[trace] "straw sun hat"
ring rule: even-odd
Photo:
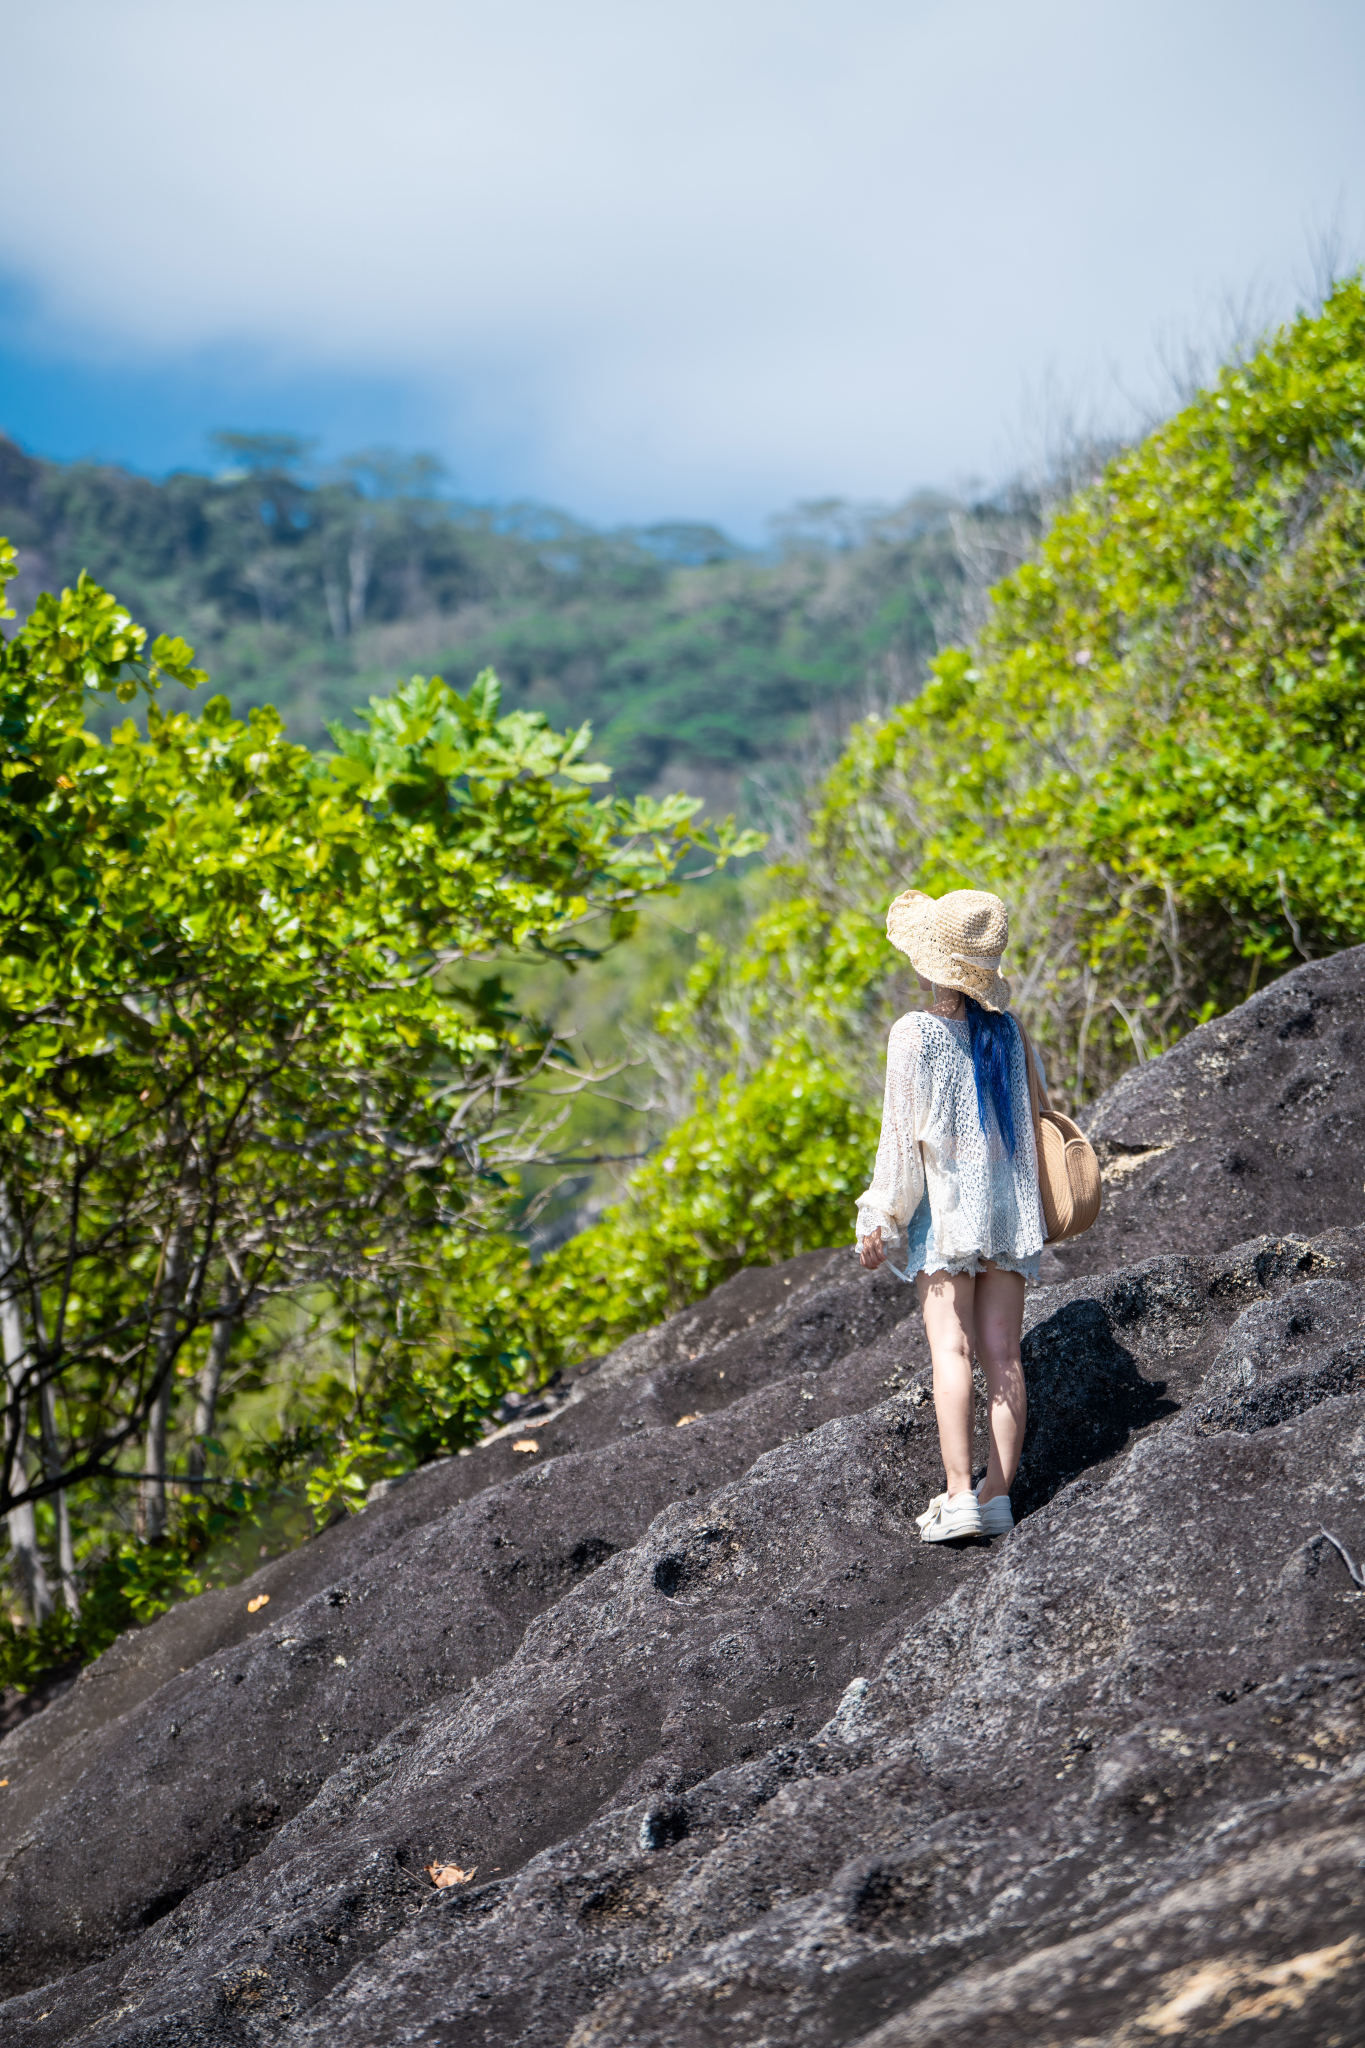
[[[1000,958],[1009,936],[1008,914],[1002,900],[990,893],[974,890],[955,890],[936,900],[913,888],[902,893],[889,905],[886,929],[890,942],[907,955],[917,972],[939,988],[961,991],[989,1010],[1002,1011],[1009,1003],[1009,986],[999,971]]]

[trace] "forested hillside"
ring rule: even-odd
[[[997,888],[1014,918],[1007,972],[1063,1102],[1080,1109],[1118,1076],[1297,963],[1365,940],[1365,286],[1357,276],[1225,371],[1166,424],[1080,481],[1030,549],[1028,505],[972,518],[926,506],[746,559],[708,535],[617,535],[442,506],[402,479],[303,486],[276,453],[245,476],[151,483],[7,458],[11,522],[29,586],[100,565],[152,620],[183,632],[245,702],[334,687],[340,710],[444,640],[451,689],[418,679],[380,699],[326,751],[291,745],[270,711],[236,722],[224,700],[173,710],[190,649],[170,639],[148,655],[126,608],[89,584],[38,607],[5,648],[7,897],[0,1234],[10,1232],[6,1481],[29,1502],[31,1549],[72,1606],[7,1636],[4,1667],[20,1681],[245,1561],[476,1431],[501,1400],[686,1305],[741,1268],[848,1241],[876,1136],[885,1030],[910,995],[904,961],[884,941],[885,903],[906,884]],[[741,885],[675,881],[751,843],[698,837],[687,802],[658,803],[641,782],[795,756],[815,716],[857,706],[864,690],[880,699]],[[587,1068],[560,1036],[576,988],[610,1012],[662,998],[691,950],[685,984],[659,1006],[647,1049],[662,1108],[646,1126],[613,1081],[556,1134],[546,1129]],[[528,1242],[527,1160],[589,1170],[599,1150],[645,1154],[616,1207],[538,1260]],[[595,715],[628,794],[596,798],[579,719]],[[188,1503],[148,1516],[159,1469]],[[110,734],[98,690],[142,711]],[[508,691],[469,672],[491,652]],[[997,570],[987,603],[974,604],[983,560]]]
[[[876,515],[829,504],[778,524],[773,549],[757,557],[708,526],[673,524],[603,533],[543,506],[476,507],[435,495],[435,464],[377,454],[355,460],[327,480],[308,480],[300,445],[286,436],[221,435],[230,466],[217,477],[181,472],[160,483],[102,466],[45,464],[0,438],[0,528],[19,548],[18,609],[86,570],[153,630],[183,634],[238,713],[267,702],[281,712],[294,739],[316,745],[328,724],[417,669],[464,689],[485,666],[497,667],[508,707],[542,710],[559,727],[592,721],[596,748],[628,793],[692,779],[723,808],[745,807],[744,777],[801,753],[813,714],[835,728],[868,702],[893,703],[913,691],[936,647],[955,637],[965,580],[948,501],[928,496]]]
[[[927,688],[885,717],[862,720],[812,802],[807,843],[768,877],[741,945],[704,947],[683,996],[659,1020],[675,1062],[698,1076],[697,1107],[635,1176],[629,1201],[544,1264],[549,1325],[591,1346],[698,1296],[743,1265],[847,1240],[876,1140],[885,1030],[914,994],[905,963],[883,936],[886,902],[910,881],[936,895],[965,884],[997,890],[1012,908],[1008,970],[1017,1005],[1049,1058],[1055,1095],[1077,1109],[1121,1074],[1295,964],[1365,940],[1365,289],[1358,275],[1243,360],[1060,508],[1033,558],[998,583],[974,641],[936,656]]]
[[[988,584],[1016,562],[1041,530],[1042,495],[1019,487],[967,508],[928,494],[881,511],[823,502],[774,521],[769,549],[746,552],[713,527],[675,523],[603,533],[543,505],[480,507],[442,496],[436,463],[372,451],[318,477],[293,436],[221,433],[219,474],[179,473],[159,482],[96,464],[45,464],[0,437],[0,529],[19,550],[12,601],[22,618],[42,591],[71,586],[85,570],[151,631],[182,635],[237,715],[265,705],[281,714],[291,740],[317,747],[334,721],[355,727],[360,708],[415,671],[440,675],[462,692],[490,665],[500,678],[503,710],[533,710],[561,730],[591,724],[593,756],[609,764],[622,794],[688,789],[710,814],[784,825],[856,716],[913,697],[934,653],[970,628]],[[748,909],[733,878],[701,899],[647,911],[632,945],[592,975],[545,974],[533,960],[513,975],[519,997],[574,1040],[577,1057],[636,1064],[609,1093],[580,1101],[566,1136],[575,1157],[623,1159],[650,1147],[688,1092],[684,1076],[659,1077],[639,1056],[656,1005],[671,995],[696,958],[696,930],[727,939],[745,926]],[[552,1242],[616,1187],[612,1170],[587,1164],[538,1215],[536,1243]],[[162,705],[194,706],[170,680]]]

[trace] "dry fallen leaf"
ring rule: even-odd
[[[439,1864],[434,1862],[425,1867],[436,1888],[446,1888],[470,1882],[476,1874],[476,1867],[464,1870],[453,1864]]]
[[[269,1593],[261,1593],[247,1602],[247,1610],[250,1615],[257,1612],[269,1603],[270,1597]]]
[[[538,1453],[539,1447],[538,1442],[531,1438],[525,1438],[515,1441],[512,1447],[515,1453]]]
[[[0,1789],[9,1786],[9,1780],[7,1777],[0,1780]]]
[[[699,1413],[687,1414],[679,1418],[675,1426],[680,1427],[690,1424],[702,1418]]]

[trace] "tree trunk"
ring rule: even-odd
[[[80,1613],[80,1597],[76,1577],[74,1550],[68,1494],[64,1488],[56,1496],[58,1527],[58,1559],[61,1578],[63,1599],[68,1610],[75,1618]]]
[[[212,1435],[221,1380],[237,1328],[240,1304],[235,1288],[229,1283],[220,1305],[220,1311],[214,1325],[207,1358],[200,1374],[193,1438],[188,1456],[191,1477],[202,1478],[206,1463],[205,1439]]]
[[[166,1452],[171,1386],[169,1373],[150,1407],[144,1444],[143,1478],[140,1490],[138,1521],[139,1534],[147,1541],[156,1542],[164,1535],[166,1526]]]
[[[348,607],[348,620],[351,633],[355,634],[363,623],[371,564],[371,552],[369,542],[362,528],[356,528],[349,554],[349,567],[350,581]]]
[[[21,1489],[27,1476],[24,1446],[27,1424],[27,1404],[20,1392],[25,1366],[25,1348],[21,1313],[14,1293],[15,1257],[10,1237],[7,1212],[0,1210],[0,1262],[4,1262],[6,1293],[0,1303],[0,1338],[10,1402],[17,1406],[19,1448],[12,1482]],[[51,1589],[37,1544],[35,1505],[29,1502],[8,1510],[12,1577],[34,1623],[47,1619],[53,1608]]]
[[[37,1544],[35,1510],[31,1502],[9,1510],[8,1519],[11,1558],[10,1569],[17,1591],[34,1623],[48,1619],[54,1609],[51,1589]]]
[[[323,576],[324,595],[330,624],[334,639],[341,641],[347,637],[348,626],[346,604],[340,587],[328,571]]]
[[[166,1458],[167,1432],[173,1388],[173,1366],[177,1323],[189,1262],[191,1236],[184,1224],[178,1221],[171,1231],[163,1274],[153,1377],[161,1383],[149,1409],[138,1514],[139,1532],[146,1541],[157,1541],[164,1535],[167,1519]]]
[[[74,1552],[67,1490],[63,1488],[52,1496],[57,1517],[58,1537],[58,1562],[63,1600],[71,1615],[79,1614],[79,1596],[76,1582]],[[45,1471],[50,1479],[62,1470],[60,1442],[57,1430],[55,1400],[51,1383],[43,1382],[40,1409]]]
[[[11,1555],[11,1572],[20,1596],[35,1623],[45,1620],[53,1610],[52,1592],[37,1542],[35,1505],[30,1501],[10,1509],[7,1517]],[[22,1370],[22,1336],[17,1306],[11,1301],[0,1306],[0,1328],[8,1377],[12,1390]],[[22,1487],[27,1476],[23,1444],[27,1423],[26,1404],[20,1399],[18,1416],[20,1445],[14,1475],[15,1486]]]

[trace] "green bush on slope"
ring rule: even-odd
[[[634,1183],[629,1200],[544,1263],[537,1287],[558,1341],[593,1347],[652,1319],[741,1265],[852,1237],[852,1200],[870,1172],[885,1031],[910,991],[905,965],[884,941],[885,903],[904,886],[994,888],[1013,910],[1010,970],[1018,1005],[1048,1054],[1058,1094],[1077,1103],[1299,958],[1365,940],[1365,786],[1359,755],[1365,704],[1365,292],[1356,276],[1107,469],[1056,517],[1033,559],[996,587],[976,646],[939,655],[926,690],[888,717],[860,723],[821,792],[804,860],[769,876],[769,901],[733,957],[704,956],[662,1027],[705,1073],[696,1112]]]
[[[817,824],[812,874],[839,883],[871,917],[890,888],[913,879],[935,892],[970,881],[1000,890],[1016,911],[1012,967],[1025,1012],[1061,1060],[1062,1083],[1076,1100],[1109,1083],[1121,1065],[1244,997],[1262,973],[1357,940],[1365,929],[1362,785],[1354,756],[1362,713],[1361,641],[1365,594],[1365,296],[1359,278],[1340,286],[1318,316],[1302,318],[1109,469],[1055,521],[1036,558],[999,586],[977,648],[941,655],[924,695],[877,728],[861,727],[830,783]]]
[[[697,1300],[745,1265],[781,1259],[845,1238],[863,1164],[876,1142],[877,1119],[872,1103],[854,1099],[822,1060],[795,1047],[786,1059],[775,1059],[746,1084],[726,1077],[632,1179],[630,1203],[554,1252],[528,1280],[528,1304],[544,1361],[560,1364],[607,1347]]]

